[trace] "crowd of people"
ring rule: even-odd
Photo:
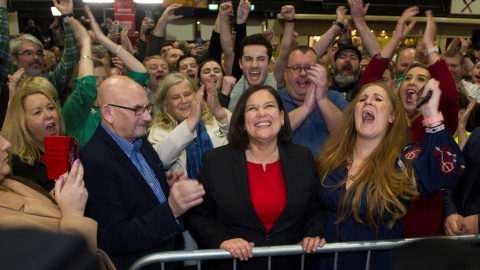
[[[193,243],[194,248],[227,250],[238,262],[237,269],[267,269],[268,259],[253,257],[252,247],[300,244],[306,253],[313,253],[327,243],[382,240],[424,236],[478,234],[480,217],[479,137],[480,55],[471,39],[455,38],[443,54],[435,43],[437,28],[432,12],[427,10],[423,39],[414,48],[400,45],[416,24],[414,19],[420,12],[418,7],[407,8],[398,21],[394,34],[383,48],[364,19],[369,7],[360,0],[348,0],[348,7],[338,6],[334,23],[312,47],[299,43],[295,27],[295,8],[288,4],[279,11],[285,22],[282,44],[271,45],[272,30],[247,36],[246,27],[251,5],[248,0],[240,0],[236,13],[231,2],[221,3],[211,38],[202,48],[181,40],[166,41],[166,29],[169,23],[182,17],[174,12],[182,6],[174,3],[166,8],[156,23],[149,16],[143,20],[136,45],[130,42],[128,29],[114,31],[111,19],[100,25],[87,5],[84,9],[87,18],[83,23],[74,17],[72,0],[53,0],[63,17],[50,26],[63,50],[62,55],[44,49],[44,42],[38,38],[32,20],[30,33],[9,41],[6,0],[0,0],[0,104],[0,229],[24,228],[85,236],[102,269],[126,269],[143,256],[157,252],[181,250]],[[390,269],[390,251],[376,251],[368,257],[366,252],[313,255],[307,259],[307,269],[365,269]],[[63,175],[50,179],[44,158],[47,136],[73,136],[78,140],[79,157]],[[271,261],[272,269],[297,269],[301,263],[299,256],[277,256]],[[231,269],[231,259],[205,263],[206,269]],[[362,41],[352,40],[353,25]],[[183,267],[172,263],[168,269]]]

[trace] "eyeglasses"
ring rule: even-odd
[[[110,106],[116,107],[129,110],[134,112],[135,114],[135,116],[140,116],[144,114],[146,110],[147,111],[150,111],[152,109],[153,105],[151,104],[145,107],[137,107],[133,108],[121,106],[113,104],[107,104]]]
[[[288,66],[290,67],[286,67],[292,75],[293,74],[300,74],[303,68],[304,71],[305,69],[305,73],[312,68],[309,66],[302,67],[298,66]]]
[[[34,52],[29,50],[27,50],[22,53],[15,54],[18,55],[16,56],[21,55],[27,57],[33,57],[35,55],[40,58],[40,57],[44,57],[44,53],[41,51]]]

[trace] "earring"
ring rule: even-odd
[[[243,126],[243,130],[246,130],[245,126],[244,128]]]

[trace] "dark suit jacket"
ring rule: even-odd
[[[480,181],[480,128],[477,127],[471,134],[467,142],[462,151],[465,159],[465,170],[461,177],[457,186],[452,190],[447,190],[444,192],[443,199],[444,217],[454,214],[459,214],[465,217],[476,214],[480,214],[480,195],[477,191],[472,190],[477,181]],[[480,217],[479,219],[479,225],[480,223]]]
[[[187,227],[201,248],[219,248],[223,241],[234,238],[242,238],[249,242],[254,242],[256,246],[264,246],[298,244],[305,236],[324,236],[325,217],[318,203],[318,191],[319,181],[316,175],[312,153],[308,148],[292,144],[286,145],[279,143],[280,158],[286,186],[286,195],[287,199],[285,208],[271,229],[267,231],[257,215],[251,201],[249,187],[246,158],[244,150],[233,149],[230,145],[219,147],[204,153],[202,159],[202,167],[197,178],[203,184],[206,191],[204,198],[204,203],[188,212],[184,218]],[[239,268],[252,269],[266,269],[266,260],[255,260],[248,260],[248,266],[240,262]],[[291,265],[280,258],[273,260],[273,269],[299,269],[299,264]]]
[[[173,250],[174,246],[174,236],[182,232],[184,223],[174,217],[168,203],[160,204],[152,190],[133,163],[108,133],[99,125],[96,131],[90,140],[80,152],[80,158],[85,170],[85,178],[86,187],[89,193],[89,201],[87,215],[98,222],[98,231],[99,245],[110,257],[118,269],[126,269],[139,258],[154,252]],[[142,145],[140,150],[149,165],[155,173],[162,187],[164,194],[168,199],[169,189],[160,159],[148,141],[142,137]]]

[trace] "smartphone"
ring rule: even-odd
[[[78,158],[78,142],[76,138],[72,136],[45,136],[44,139],[45,150],[45,154],[41,156],[41,161],[47,164],[47,177],[52,180],[58,179],[61,175],[70,170],[74,161]]]
[[[112,28],[116,33],[120,33],[120,26],[118,21],[114,21],[113,23],[112,21]]]
[[[194,9],[193,7],[189,7],[183,6],[175,10],[174,15],[183,15],[183,17],[194,17]]]
[[[149,18],[153,19],[153,15],[151,10],[145,10],[145,17],[149,17]]]
[[[202,43],[203,43],[201,38],[195,38],[194,42],[195,44],[195,48],[200,48],[202,47]],[[202,55],[203,51],[202,53],[202,50],[198,50],[196,53],[198,54],[196,55]]]
[[[432,95],[432,91],[429,91],[425,97],[425,98],[420,97],[423,95],[424,89],[426,85],[426,84],[419,90],[418,94],[417,105],[416,104],[417,109],[421,108],[424,104],[428,102]]]

